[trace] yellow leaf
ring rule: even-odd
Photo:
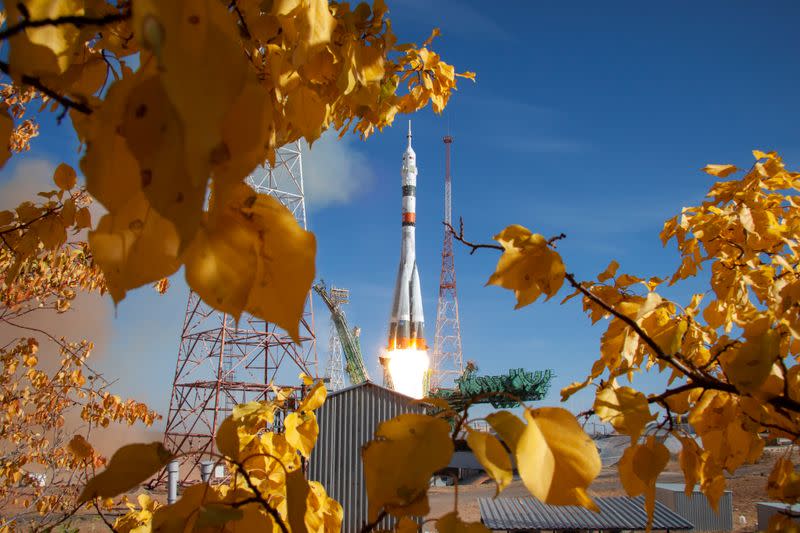
[[[231,417],[227,417],[220,425],[217,431],[215,442],[218,450],[221,454],[234,460],[238,459],[240,447],[238,435],[238,425]]]
[[[374,520],[383,508],[396,517],[411,515],[424,517],[429,511],[427,492],[431,477],[434,472],[447,466],[453,453],[453,446],[450,436],[450,427],[447,421],[425,415],[409,413],[401,415],[380,424],[376,430],[375,439],[367,443],[362,449],[362,455],[368,499],[370,521]]]
[[[286,117],[298,133],[303,136],[311,145],[320,135],[322,131],[327,125],[327,105],[313,89],[301,86],[288,94],[285,109]]]
[[[519,440],[525,430],[525,424],[518,417],[507,411],[502,410],[489,414],[486,418],[487,421],[499,436],[508,449],[514,454],[516,453],[516,447]]]
[[[317,245],[314,235],[300,227],[293,214],[272,196],[256,193],[245,185],[241,184],[229,191],[230,198],[221,197],[216,201],[208,223],[198,234],[184,255],[187,282],[206,302],[218,309],[238,317],[244,311],[277,325],[287,331],[299,343],[299,324],[314,275],[314,259]]]
[[[767,482],[767,492],[769,497],[781,501],[794,504],[800,500],[800,475],[796,470],[791,460],[784,458],[779,458],[774,465]]]
[[[180,265],[178,258],[178,237],[172,224],[157,213],[149,204],[141,193],[135,193],[124,206],[113,213],[103,216],[95,229],[89,232],[89,241],[94,259],[102,269],[109,291],[115,302],[121,301],[125,296],[127,290],[157,281],[174,273]]]
[[[561,395],[561,401],[564,402],[568,399],[574,394],[588,386],[591,381],[591,379],[581,382],[574,382],[569,385],[565,387],[560,391]]]
[[[38,77],[54,76],[65,72],[73,58],[75,49],[82,44],[78,38],[80,34],[79,28],[71,24],[58,24],[26,29],[10,38],[9,64],[13,76],[19,81],[22,74]],[[28,0],[18,3],[23,5],[26,11],[25,18],[32,20],[50,19],[66,16],[80,16],[84,14],[84,2],[80,0],[64,0],[56,2],[45,0]],[[22,12],[16,3],[4,5],[7,11],[9,24],[16,24]]]
[[[800,527],[793,516],[786,515],[780,512],[778,512],[770,517],[766,533],[800,533]]]
[[[594,407],[595,412],[600,419],[610,423],[619,431],[630,436],[632,444],[636,442],[644,429],[647,423],[656,418],[650,412],[648,401],[643,394],[629,387],[619,387],[607,386],[597,392]]]
[[[141,184],[142,178],[138,162],[129,149],[125,139],[119,133],[118,128],[121,123],[128,97],[138,78],[134,76],[128,76],[114,83],[109,89],[102,106],[92,114],[85,133],[86,151],[80,163],[80,167],[86,179],[87,190],[111,213],[115,213],[124,208],[133,198],[141,195]]]
[[[598,511],[596,504],[589,497],[586,490],[600,472],[601,464],[597,448],[592,440],[582,429],[575,418],[569,411],[559,408],[542,408],[524,411],[528,423],[517,444],[515,455],[519,473],[526,487],[532,494],[545,503],[560,505],[578,505]]]
[[[705,167],[702,170],[708,174],[723,178],[729,175],[738,170],[734,165],[726,164],[710,164]]]
[[[75,458],[81,460],[91,457],[95,453],[90,443],[81,435],[75,435],[68,444],[68,448]]]
[[[626,449],[618,464],[620,479],[629,496],[645,495],[645,506],[648,516],[648,532],[652,524],[655,505],[655,486],[658,476],[665,469],[670,457],[669,450],[651,435],[646,440],[644,444],[633,445]]]
[[[288,414],[284,422],[286,438],[290,445],[297,449],[306,458],[310,457],[318,435],[319,429],[315,415],[311,412],[303,413],[296,412]]]
[[[241,509],[235,508],[225,504],[219,503],[212,503],[200,507],[198,514],[196,525],[198,529],[211,528],[218,529],[230,522],[234,522],[243,518],[244,513]]]
[[[74,188],[77,182],[77,179],[75,171],[72,167],[62,162],[56,169],[54,173],[53,179],[56,185],[62,190],[66,191]]]
[[[159,77],[183,127],[184,149],[182,153],[173,155],[177,161],[183,161],[194,184],[199,185],[208,178],[210,165],[228,148],[222,146],[222,128],[226,115],[242,90],[248,75],[248,63],[241,46],[235,19],[223,4],[215,0],[200,0],[189,2],[165,2],[157,0],[142,0],[133,4],[133,23],[135,34],[141,37],[143,46],[153,52],[158,59]]]
[[[497,486],[495,497],[509,485],[513,477],[513,472],[511,460],[506,450],[497,438],[490,434],[477,431],[468,428],[467,439],[467,443],[477,458],[483,466],[487,474],[496,482]]]
[[[395,533],[417,533],[419,530],[419,525],[413,520],[407,517],[404,517],[399,520],[395,529]]]
[[[462,521],[456,512],[451,512],[440,517],[436,522],[436,531],[439,533],[490,533],[489,529],[479,522],[471,523],[467,523]]]
[[[141,78],[132,89],[127,101],[119,130],[139,165],[141,189],[154,209],[163,217],[172,222],[179,234],[182,250],[192,240],[200,223],[206,192],[206,178],[201,179],[189,175],[185,158],[181,157],[185,150],[185,127],[168,97],[158,75]]]
[[[157,472],[171,460],[173,456],[159,441],[148,444],[132,444],[121,447],[112,456],[107,468],[102,472],[89,480],[78,499],[78,503],[85,502],[96,497],[112,497],[127,491],[135,487]]]
[[[619,267],[619,263],[613,259],[611,262],[603,272],[598,275],[598,281],[602,283],[609,279],[613,278],[616,274],[617,270]]]
[[[754,392],[761,386],[770,374],[773,364],[779,356],[780,333],[776,330],[770,329],[761,334],[747,338],[743,344],[736,348],[729,349],[722,353],[719,359],[726,376],[737,388],[745,392]]]
[[[4,166],[6,162],[11,156],[11,151],[10,147],[11,139],[14,129],[14,122],[8,110],[7,104],[0,107],[0,169]]]
[[[151,530],[168,533],[176,533],[195,530],[195,525],[199,517],[200,511],[203,507],[210,506],[220,502],[220,496],[215,488],[204,483],[197,483],[182,490],[181,496],[175,504],[159,507],[153,514]],[[244,520],[247,516],[249,506],[244,506]],[[238,525],[241,521],[232,523]],[[264,531],[271,531],[270,528]]]
[[[541,294],[545,294],[548,299],[557,293],[563,283],[565,270],[560,255],[549,248],[543,236],[532,233],[522,226],[511,225],[493,238],[504,247],[504,252],[497,264],[496,270],[487,281],[487,285],[497,285],[514,291],[517,299],[516,310],[535,301]]]
[[[331,42],[333,31],[336,25],[336,20],[330,12],[328,0],[308,0],[305,7],[301,9],[298,24],[298,29],[301,33],[301,38],[294,59],[296,65],[303,64],[309,56],[319,51]]]
[[[213,169],[215,180],[222,180],[232,183],[238,183],[258,165],[263,163],[271,150],[275,150],[276,136],[273,114],[275,105],[266,89],[256,80],[248,80],[227,114],[222,125],[222,139],[229,155],[229,158],[221,158],[215,162]]]
[[[684,474],[685,484],[685,494],[687,498],[690,498],[694,488],[700,480],[702,475],[702,464],[703,460],[701,450],[693,438],[689,437],[678,437],[682,444],[682,448],[679,457],[679,463]]]
[[[305,478],[302,468],[297,468],[287,473],[286,478],[287,512],[287,517],[292,533],[300,533],[308,531],[306,524],[307,501],[310,490],[309,484]]]
[[[298,408],[298,411],[309,411],[317,409],[322,406],[327,395],[327,390],[322,381],[318,381],[308,393]]]
[[[91,214],[88,207],[84,207],[77,210],[75,217],[75,224],[77,229],[91,228]]]

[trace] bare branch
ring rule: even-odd
[[[29,75],[23,74],[20,79],[21,83],[33,87],[42,93],[53,99],[66,108],[74,109],[85,114],[90,114],[94,111],[88,105],[71,99],[49,88],[37,77]],[[9,64],[0,60],[0,71],[11,77]]]
[[[72,25],[79,28],[93,26],[104,26],[116,22],[129,19],[131,15],[130,11],[121,13],[115,13],[99,17],[92,17],[80,15],[68,15],[50,19],[31,20],[26,18],[23,22],[8,27],[4,30],[0,31],[0,40],[6,40],[15,35],[29,28],[37,28],[51,26]]]
[[[387,512],[384,508],[379,514],[375,520],[366,524],[361,528],[360,533],[367,533],[375,529],[382,520],[387,516]]]
[[[475,251],[482,248],[493,249],[504,251],[503,246],[492,244],[475,244],[464,239],[464,229],[463,218],[460,218],[460,230],[457,234],[452,226],[452,225],[446,222],[442,222],[451,233],[455,239],[471,248],[470,254],[474,254]]]

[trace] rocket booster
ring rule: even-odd
[[[414,348],[423,350],[427,348],[424,338],[424,321],[420,283],[415,252],[416,194],[416,179],[417,175],[416,156],[412,147],[411,122],[408,123],[408,144],[403,156],[401,173],[402,179],[402,227],[400,261],[393,302],[388,339],[388,350]]]

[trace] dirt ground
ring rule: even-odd
[[[756,502],[768,500],[766,492],[766,482],[775,460],[788,451],[788,447],[767,447],[758,464],[742,466],[733,476],[728,476],[728,490],[732,490],[734,532],[753,532],[757,530]],[[480,518],[478,498],[494,496],[495,488],[491,481],[481,484],[479,479],[476,483],[458,487],[458,508],[460,516],[465,520],[477,522]],[[616,466],[604,468],[590,489],[591,496],[624,496],[625,492],[618,478]],[[428,518],[438,517],[452,510],[454,502],[454,489],[450,487],[433,487],[429,492],[431,512]],[[677,459],[673,458],[665,471],[659,478],[659,482],[684,482]],[[515,479],[500,497],[524,497],[529,495],[519,479]]]

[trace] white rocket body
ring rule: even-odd
[[[420,283],[416,260],[415,245],[416,201],[416,180],[417,176],[416,155],[411,145],[411,124],[409,120],[408,145],[404,153],[401,172],[402,180],[402,228],[400,261],[392,308],[388,341],[388,350],[414,348],[423,350],[427,348],[424,338],[424,319]]]

